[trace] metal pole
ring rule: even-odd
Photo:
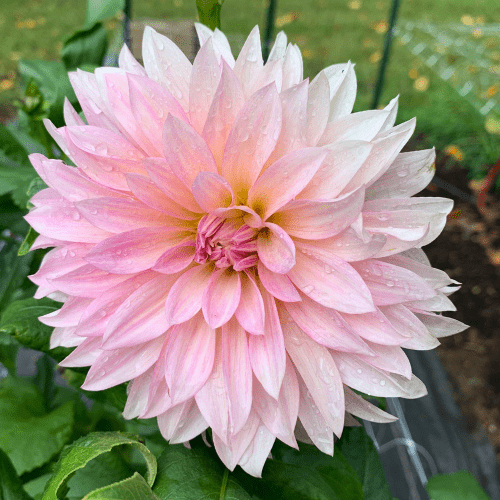
[[[132,0],[125,0],[124,11],[123,30],[124,42],[130,50],[132,50],[131,43],[131,33],[130,28],[131,12],[131,8]]]
[[[372,110],[378,107],[383,88],[386,68],[389,60],[389,56],[396,23],[400,0],[393,0],[391,8],[389,23],[389,27],[385,38],[383,55],[379,69],[377,82],[374,93],[372,105]]]
[[[267,10],[266,23],[266,27],[264,43],[263,48],[263,57],[264,61],[267,61],[270,51],[270,47],[272,42],[274,27],[274,21],[276,9],[276,0],[269,0],[269,4]]]

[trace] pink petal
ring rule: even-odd
[[[260,281],[266,290],[273,296],[285,302],[294,302],[302,300],[296,289],[290,280],[286,275],[277,274],[271,271],[259,261],[258,264],[258,273]]]
[[[158,33],[153,29],[146,25],[143,37],[142,54],[146,71],[149,77],[156,82],[164,86],[170,91],[187,112],[189,99],[189,83],[192,69],[192,65],[177,45],[168,38]]]
[[[189,220],[197,219],[198,215],[186,209],[171,199],[152,181],[147,177],[137,174],[126,174],[127,184],[134,195],[141,201],[150,207],[158,211],[180,219]]]
[[[381,133],[388,131],[393,127],[396,120],[398,108],[399,95],[390,101],[390,103],[383,109],[389,111],[389,115],[381,129],[380,132]]]
[[[252,370],[250,362],[247,335],[241,326],[234,319],[226,323],[222,328],[221,341],[222,355],[222,364],[225,383],[229,401],[229,411],[230,433],[233,435],[239,432],[243,427],[249,416],[252,405]]]
[[[222,174],[231,185],[236,196],[244,200],[248,191],[259,175],[265,163],[275,146],[281,129],[281,104],[274,84],[270,84],[257,92],[250,97],[236,117],[226,142],[221,170]]]
[[[328,123],[324,132],[318,144],[322,146],[336,142],[351,140],[371,141],[376,135],[382,126],[388,116],[388,112],[383,110],[369,110],[348,115]]]
[[[176,276],[158,275],[143,284],[128,296],[112,315],[106,326],[103,341],[103,348],[108,350],[131,347],[155,339],[166,332],[171,325],[165,315],[164,304],[169,291],[175,281]]]
[[[165,120],[169,114],[187,122],[188,118],[182,107],[171,93],[162,85],[153,81],[147,77],[127,75],[130,95],[130,105],[135,121],[143,135],[147,138],[156,152],[150,156],[156,156],[163,151],[162,133]]]
[[[229,269],[221,269],[212,273],[210,280],[204,291],[202,301],[202,306],[203,314],[208,324],[214,329],[219,327],[228,322],[235,312],[240,301],[241,291],[240,273]]]
[[[214,362],[216,333],[206,323],[200,313],[187,322],[174,326],[171,331],[166,349],[165,366],[165,377],[170,390],[170,396],[174,405],[178,404],[192,398],[205,383],[212,372]]]
[[[84,390],[95,391],[103,390],[120,384],[136,377],[147,371],[157,360],[161,350],[161,346],[164,341],[163,336],[159,338],[141,345],[125,349],[119,349],[112,351],[104,351],[90,368],[85,381],[82,387]],[[136,361],[140,359],[140,364]]]
[[[163,158],[149,158],[143,163],[150,177],[159,188],[171,199],[179,205],[192,212],[201,213],[202,211],[192,195],[191,190],[186,187],[174,174]]]
[[[368,186],[375,182],[389,167],[411,136],[415,128],[416,120],[413,119],[393,129],[392,133],[384,137],[376,138],[373,142],[374,146],[370,155],[345,188],[343,192],[349,192],[361,186]]]
[[[227,63],[223,60],[222,67],[222,72],[218,87],[215,94],[207,116],[202,135],[212,152],[216,162],[219,167],[221,166],[225,145],[235,119],[245,102],[242,88],[238,79]]]
[[[368,344],[376,355],[377,356],[366,356],[358,353],[358,356],[372,366],[391,373],[395,373],[403,376],[408,379],[411,379],[412,371],[410,363],[406,355],[401,347],[392,345],[382,345],[367,341]]]
[[[236,318],[245,331],[253,334],[260,335],[264,335],[265,317],[265,311],[262,296],[253,278],[249,275],[245,273],[240,273],[241,289],[241,295],[239,305],[235,312]]]
[[[101,344],[101,338],[87,338],[89,339],[84,339],[72,353],[66,357],[63,361],[59,362],[59,366],[66,367],[82,367],[91,366],[99,357],[102,353]]]
[[[85,260],[99,268],[114,273],[121,274],[134,273],[150,269],[161,255],[169,248],[177,245],[187,236],[186,232],[174,227],[148,227],[129,231],[109,237],[98,244],[86,255]]]
[[[192,262],[195,255],[195,242],[189,237],[188,240],[170,249],[163,253],[153,266],[152,270],[165,274],[171,274],[179,272],[188,267]]]
[[[255,26],[247,38],[236,60],[234,67],[234,72],[240,81],[247,97],[249,96],[250,85],[255,75],[262,69],[263,65],[262,53],[259,30],[258,26]]]
[[[410,197],[418,193],[428,185],[433,177],[435,172],[435,149],[426,150],[400,153],[384,174],[380,177],[367,189],[366,196],[367,200],[376,199]]]
[[[122,197],[122,193],[110,189],[84,176],[79,169],[65,165],[64,163],[58,160],[46,160],[42,162],[44,170],[44,179],[46,183],[55,189],[66,199],[71,202],[75,202],[92,198],[109,196]]]
[[[64,241],[68,241],[86,243],[97,243],[111,235],[110,233],[94,226],[80,215],[80,213],[75,206],[64,206],[52,205],[34,209],[23,218],[38,232],[43,235],[49,237]]]
[[[150,208],[141,202],[132,199],[109,197],[103,197],[78,201],[74,204],[78,210],[90,223],[99,228],[112,233],[121,233],[130,230],[153,226],[172,225],[178,221]]]
[[[257,249],[260,261],[272,272],[280,274],[286,274],[295,264],[295,246],[293,241],[283,229],[275,224],[271,223],[266,223],[264,228],[260,230],[257,240]]]
[[[207,145],[200,135],[187,123],[170,115],[166,119],[163,131],[163,149],[166,161],[171,170],[186,187],[191,188],[192,184],[196,177],[200,172],[217,172],[217,167],[215,161],[211,152]]]
[[[326,261],[333,255],[347,262],[353,262],[367,259],[375,256],[385,244],[386,240],[385,235],[379,234],[369,235],[367,239],[362,238],[350,227],[337,235],[332,237],[320,240],[300,240],[295,237],[294,241],[296,248]]]
[[[92,301],[92,299],[77,297],[70,297],[64,304],[61,309],[40,317],[38,318],[40,322],[50,326],[59,327],[77,326],[85,310]]]
[[[210,266],[195,266],[182,274],[177,280],[170,291],[165,304],[167,319],[172,324],[178,324],[188,320],[194,316],[202,308],[202,298],[206,287],[212,275],[212,271]]]
[[[283,75],[282,90],[284,91],[297,84],[303,80],[303,62],[300,50],[296,44],[289,43],[283,61]]]
[[[363,280],[352,266],[338,258],[334,259],[330,258],[326,264],[317,258],[307,256],[301,252],[296,255],[296,264],[287,275],[299,289],[313,300],[326,307],[353,314],[365,313],[375,310],[370,292]]]
[[[257,380],[254,381],[253,394],[253,406],[260,418],[273,435],[290,446],[297,448],[294,431],[298,415],[299,405],[299,387],[295,370],[287,355],[286,364],[286,370],[279,396],[277,401],[268,394]]]
[[[274,213],[296,197],[314,176],[326,155],[326,151],[320,148],[304,148],[297,151],[290,153],[273,163],[256,181],[249,191],[247,204],[265,220]]]
[[[338,234],[354,222],[359,215],[364,201],[364,190],[360,189],[337,199],[332,201],[293,200],[270,218],[270,222],[274,222],[280,226],[292,236],[307,239],[324,239]]]
[[[274,399],[278,399],[286,367],[286,356],[284,340],[275,300],[269,293],[261,289],[261,293],[263,298],[265,309],[265,327],[263,335],[252,335],[249,339],[249,353],[253,371],[256,377],[265,389]]]
[[[378,307],[375,312],[370,312],[362,314],[341,314],[342,318],[346,321],[351,330],[363,338],[372,342],[383,345],[400,345],[408,340],[410,334],[403,330],[396,330],[388,319]]]
[[[303,148],[307,145],[306,132],[306,128],[308,92],[308,80],[305,80],[300,83],[291,87],[280,94],[280,98],[282,111],[282,123],[281,132],[274,150],[268,160],[267,165],[277,162],[282,157],[293,151]]]
[[[314,79],[309,86],[307,104],[307,124],[306,133],[307,145],[311,146],[315,146],[318,142],[324,131],[329,117],[330,98],[330,88],[328,79],[322,70]]]
[[[90,263],[64,275],[49,280],[55,289],[67,294],[93,298],[97,297],[112,287],[130,278],[131,274],[111,274],[97,268]]]
[[[229,409],[230,403],[223,372],[221,342],[220,337],[216,339],[215,356],[212,373],[203,387],[195,394],[195,399],[202,415],[215,434],[227,445],[229,437],[228,435],[229,427]]]
[[[214,433],[213,438],[215,450],[222,461],[229,470],[233,471],[246,449],[254,438],[260,423],[259,419],[253,410],[242,429],[237,433],[231,436],[228,445],[224,444],[222,440]]]
[[[370,259],[363,261],[350,263],[363,278],[373,298],[374,303],[379,306],[384,305],[396,304],[407,301],[414,300],[424,300],[432,297],[436,295],[436,291],[419,276],[410,270],[376,259]]]
[[[121,282],[116,286],[109,289],[95,299],[87,308],[81,318],[75,334],[88,337],[103,336],[107,325],[114,313],[118,308],[132,293],[156,275],[150,271],[134,275],[128,280]]]
[[[220,57],[231,67],[233,67],[235,62],[229,43],[225,35],[217,27],[214,32],[206,26],[195,22],[195,27],[199,40],[201,46],[203,46],[208,40],[211,37],[218,58]]]
[[[123,417],[128,420],[138,417],[146,407],[148,402],[148,391],[153,371],[153,366],[151,368],[131,381],[128,387],[128,392],[126,404],[123,413]]]
[[[76,335],[75,334],[76,327],[56,327],[53,331],[50,338],[50,348],[53,349],[58,346],[69,347],[74,347],[80,345],[84,340],[83,338]]]
[[[231,187],[227,181],[224,178],[217,174],[212,172],[200,172],[196,177],[193,183],[192,188],[193,195],[201,208],[207,212],[211,212],[221,207],[229,207],[233,202],[233,195]]]
[[[331,309],[327,309],[304,295],[302,295],[302,301],[293,303],[285,303],[284,307],[289,314],[301,329],[315,341],[324,346],[333,349],[372,356],[374,355],[373,351],[349,325],[343,318],[341,314]]]
[[[436,348],[440,343],[427,329],[423,323],[410,311],[403,304],[396,304],[380,308],[396,330],[411,335],[410,339],[401,344],[402,347],[417,350],[428,350]]]
[[[282,60],[285,56],[287,45],[287,35],[282,31],[277,34],[276,39],[273,45],[269,54],[268,61],[278,60]]]
[[[274,83],[279,93],[281,91],[283,74],[282,65],[283,67],[282,61],[278,60],[273,61],[269,61],[255,76],[251,81],[251,85],[245,86],[245,93],[249,96],[256,92],[261,88],[271,83]]]
[[[324,70],[328,78],[330,86],[330,100],[331,98],[329,121],[336,120],[350,114],[352,111],[356,96],[356,90],[357,86],[356,77],[354,70],[354,65],[349,62],[346,64],[339,64],[328,67]]]
[[[389,375],[384,371],[373,367],[355,355],[333,351],[331,351],[331,355],[335,361],[344,383],[349,386],[368,395],[387,397],[418,397],[417,392],[421,396],[426,395],[425,387],[422,383],[418,389],[413,389],[409,381],[403,382],[405,378],[395,375]],[[413,375],[414,384],[418,379]]]
[[[221,70],[211,38],[201,48],[198,52],[194,60],[189,92],[189,108],[190,122],[196,131],[201,134],[214,96],[220,80]]]
[[[129,73],[142,76],[146,76],[146,72],[144,68],[139,64],[133,56],[129,48],[125,43],[120,51],[118,63],[120,68]]]
[[[373,146],[371,143],[363,141],[343,141],[323,148],[329,152],[310,183],[298,194],[297,199],[321,200],[328,201],[334,201],[367,159],[372,151]]]
[[[344,405],[344,396],[341,376],[327,348],[320,345],[308,336],[292,321],[285,321],[285,341],[287,352],[310,393],[313,400],[328,426],[332,428],[335,434],[340,437],[343,427],[345,410]],[[284,317],[289,316],[284,312]]]
[[[312,393],[308,389],[302,378],[299,377],[299,391],[300,391],[298,415],[301,423],[312,442],[318,449],[327,454],[333,456],[334,450],[334,446],[333,431],[319,410],[314,401]]]
[[[201,414],[193,398],[191,399],[168,410],[164,413],[158,416],[158,425],[163,436],[172,444],[183,443],[192,439],[201,433],[209,426]]]
[[[397,418],[376,407],[354,392],[344,384],[344,390],[346,410],[350,413],[358,417],[371,422],[384,423],[389,423],[398,420]]]
[[[463,331],[469,327],[469,326],[453,318],[421,311],[414,314],[425,326],[432,335],[438,338],[449,336]]]
[[[68,126],[75,125],[85,125],[85,122],[81,119],[79,114],[78,114],[73,106],[69,101],[69,100],[66,96],[64,99],[63,114],[64,112],[64,121]]]
[[[260,424],[255,433],[254,437],[241,457],[239,464],[242,469],[247,473],[255,477],[261,477],[263,467],[270,453],[275,440],[275,436],[267,430],[264,424]]]

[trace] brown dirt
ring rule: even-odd
[[[466,419],[467,426],[471,432],[480,426],[484,428],[497,453],[497,459],[500,465],[500,198],[491,194],[487,196],[486,206],[483,212],[479,211],[476,205],[463,200],[432,184],[420,194],[426,196],[442,196],[455,199],[455,205],[442,234],[432,243],[424,248],[433,266],[445,271],[454,279],[462,283],[462,288],[450,297],[458,309],[451,316],[469,325],[469,329],[459,334],[443,339],[437,352],[444,366],[450,375],[455,397]],[[459,189],[476,199],[481,186],[480,182],[468,180],[466,171],[453,159],[439,152],[436,161],[436,177]],[[418,144],[413,144],[413,149],[419,149]]]

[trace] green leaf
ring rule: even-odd
[[[209,448],[203,445],[199,447],[188,450],[181,444],[167,446],[164,452],[158,459],[158,476],[153,489],[154,493],[159,496],[161,500],[250,500],[251,498],[245,490],[235,481],[233,477]]]
[[[39,233],[31,227],[30,227],[26,236],[18,250],[18,256],[23,256],[27,254],[30,250],[35,241],[39,235]]]
[[[47,483],[52,475],[52,473],[47,473],[32,480],[24,484],[24,488],[27,493],[36,500],[41,500],[44,488]]]
[[[50,106],[50,113],[49,117],[57,127],[64,125],[63,115],[62,115],[64,100],[65,96],[73,103],[77,104],[77,99],[70,82],[63,62],[59,61],[37,60],[21,60],[18,66],[18,69],[23,78],[27,81],[32,78],[37,82],[40,91]]]
[[[4,126],[0,124],[0,195],[12,192],[14,200],[18,206],[24,209],[28,200],[27,191],[29,185],[32,179],[37,175],[29,161],[25,150],[8,129]]]
[[[64,44],[61,54],[65,66],[68,71],[73,71],[86,65],[101,66],[108,44],[108,39],[106,31],[101,23],[96,23],[90,29],[78,31],[71,36]]]
[[[88,494],[83,500],[114,500],[118,499],[123,500],[160,500],[152,491],[150,487],[141,475],[136,472],[133,476],[120,482],[104,487]]]
[[[372,441],[365,431],[363,427],[348,427],[343,430],[342,438],[337,442],[335,446],[344,456],[357,473],[362,484],[363,490],[366,500],[392,500],[389,486],[386,480],[380,459],[377,451]]]
[[[87,7],[85,27],[88,28],[92,26],[97,22],[104,21],[114,16],[118,12],[123,10],[125,5],[125,0],[87,0]]]
[[[8,454],[18,474],[30,471],[45,464],[60,451],[71,435],[73,422],[73,402],[69,402],[46,414],[43,397],[39,390],[27,381],[23,379],[8,377],[0,381],[0,447]]]
[[[334,491],[336,496],[341,499],[348,498],[351,500],[364,500],[362,486],[356,472],[351,466],[345,457],[336,449],[333,457],[322,452],[314,446],[303,443],[300,443],[300,451],[292,448],[278,441],[273,448],[272,453],[273,459],[282,462],[299,466],[306,469],[312,469],[319,473],[324,482]]]
[[[2,278],[0,281],[0,310],[4,309],[12,300],[15,292],[21,285],[29,271],[30,263],[33,257],[32,254],[18,257],[18,245],[13,239],[5,245],[0,252],[0,268],[2,271]]]
[[[119,452],[119,448],[115,448],[110,451],[98,456],[90,461],[82,468],[76,471],[67,484],[69,490],[67,494],[68,498],[75,498],[80,499],[91,492],[95,490],[123,480],[128,478],[135,472],[125,461]]]
[[[4,333],[0,333],[0,363],[2,363],[9,372],[10,374],[15,375],[16,373],[16,365],[17,355],[19,348],[19,344],[10,336]]]
[[[213,30],[216,28],[221,28],[220,14],[222,5],[224,0],[196,0],[196,4],[199,16],[200,22],[208,27]]]
[[[132,434],[115,432],[102,432],[100,433],[93,433],[79,439],[64,449],[59,460],[56,465],[54,475],[46,487],[44,493],[43,500],[55,500],[62,497],[59,495],[64,491],[68,481],[75,471],[84,467],[88,462],[102,454],[108,452],[117,446],[128,444],[139,449],[145,458],[147,465],[147,483],[152,486],[156,476],[157,468],[156,458],[143,444],[139,442],[138,437]]]
[[[432,500],[490,500],[490,498],[474,477],[469,473],[465,471],[460,471],[450,474],[439,474],[431,477],[425,487],[426,490]]]
[[[0,449],[0,500],[31,500],[29,495],[25,491],[19,478],[7,454]]]

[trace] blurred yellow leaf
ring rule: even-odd
[[[378,33],[383,34],[387,32],[388,28],[388,23],[385,21],[379,21],[375,26],[375,31]]]
[[[500,89],[499,85],[497,84],[493,84],[495,85],[491,85],[486,91],[486,96],[489,98],[494,96]]]
[[[474,18],[473,18],[469,15],[464,15],[461,17],[461,21],[464,25],[471,26],[474,24]]]
[[[372,63],[376,63],[381,60],[382,55],[380,51],[375,51],[369,58],[369,62]]]
[[[416,68],[413,68],[409,70],[408,76],[412,79],[416,79],[418,76],[418,72]]]
[[[352,10],[358,10],[361,8],[362,4],[360,0],[352,0],[348,2],[348,8]]]
[[[475,28],[473,31],[473,37],[478,38],[480,38],[482,35],[482,29],[480,28]]]
[[[0,91],[4,91],[8,90],[12,88],[14,84],[12,80],[5,79],[1,81],[0,82]]]
[[[308,49],[304,49],[302,52],[303,57],[307,59],[309,59],[313,58],[313,54],[312,50]]]
[[[485,123],[485,127],[486,131],[492,134],[496,134],[500,135],[500,120],[490,116],[491,117],[487,117]]]

